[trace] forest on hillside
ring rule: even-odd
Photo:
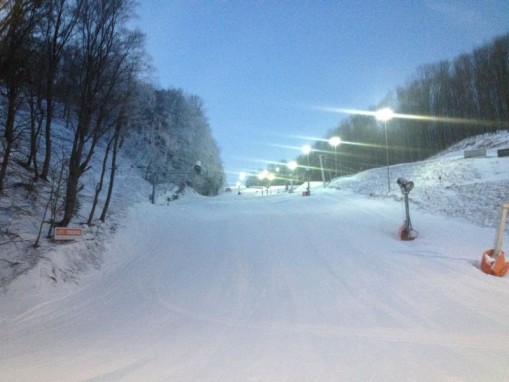
[[[67,226],[80,208],[80,192],[83,188],[83,174],[89,170],[93,159],[101,156],[102,170],[91,212],[79,211],[89,215],[89,225],[95,218],[96,206],[100,221],[105,220],[110,202],[120,152],[137,166],[141,174],[152,184],[174,182],[190,186],[204,195],[216,195],[225,181],[219,149],[209,126],[202,101],[198,96],[186,94],[182,89],[159,89],[145,79],[149,68],[143,32],[129,28],[129,21],[134,17],[136,5],[134,0],[10,0],[0,2],[0,198],[7,198],[20,184],[12,163],[20,164],[33,175],[27,187],[34,188],[39,181],[51,184],[54,203],[52,220],[55,225]],[[56,144],[58,135],[67,130],[65,145]],[[99,193],[104,201],[99,211]]]
[[[480,134],[486,134],[509,129],[509,33],[498,37],[468,53],[463,54],[455,58],[421,66],[407,83],[390,92],[377,106],[350,116],[341,121],[337,127],[332,129],[323,140],[315,142],[309,155],[302,155],[297,158],[298,167],[294,175],[297,180],[307,179],[308,168],[311,180],[322,181],[322,168],[326,179],[336,176],[347,175],[371,168],[385,166],[388,158],[389,164],[406,163],[425,159],[468,137]],[[292,177],[285,160],[268,166],[268,171],[278,175],[271,184],[287,184]],[[384,123],[375,119],[375,111],[383,108],[392,108],[396,117]],[[266,185],[266,180],[251,176],[247,181],[248,186]],[[340,137],[341,143],[334,148],[328,141],[333,137]],[[385,134],[387,130],[387,147]]]

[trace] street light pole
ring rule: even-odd
[[[259,179],[261,186],[261,194],[263,197],[264,193],[263,184],[263,180],[267,178],[268,174],[268,171],[266,170],[264,170],[258,174],[257,177]]]
[[[385,141],[386,153],[386,159],[387,177],[388,191],[390,194],[390,181],[389,158],[388,141],[387,126],[387,121],[391,120],[394,116],[394,112],[389,108],[385,108],[378,110],[375,114],[376,119],[384,122]]]
[[[335,161],[335,177],[339,176],[338,175],[337,160],[337,147],[341,142],[341,138],[336,136],[335,136],[333,137],[332,137],[328,140],[329,144],[333,146],[334,147]]]
[[[239,181],[237,182],[238,186],[238,195],[240,195],[241,194],[240,189],[240,188],[242,184],[245,179],[246,175],[244,172],[240,172],[239,177]]]
[[[390,179],[389,160],[388,142],[387,127],[387,120],[385,120],[384,123],[385,138],[386,154],[386,163],[387,175],[388,193],[390,193]]]
[[[297,167],[297,162],[293,160],[289,162],[287,166],[291,171],[291,184],[289,192],[291,193],[293,192],[294,180],[294,171]]]
[[[310,168],[309,155],[311,151],[312,150],[310,145],[304,145],[302,149],[303,153],[307,156],[307,181],[308,185],[307,187],[307,191],[306,195],[309,196],[310,194]]]
[[[269,190],[274,179],[275,179],[275,175],[273,173],[269,172],[267,176],[267,195],[269,195]]]

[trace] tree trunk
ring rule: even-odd
[[[40,175],[40,179],[47,180],[49,172],[51,160],[52,147],[51,134],[51,127],[53,115],[53,109],[52,90],[52,86],[48,82],[47,89],[48,90],[47,97],[47,107],[45,127],[45,158],[43,164],[42,170]]]
[[[17,92],[15,88],[11,87],[8,91],[8,106],[6,123],[4,135],[6,143],[2,164],[0,171],[0,193],[2,193],[4,189],[4,185],[6,176],[8,163],[14,140],[14,129],[16,109]]]
[[[39,139],[42,127],[43,119],[42,115],[43,111],[42,109],[40,96],[37,96],[37,107],[34,103],[33,95],[31,95],[32,99],[30,101],[30,151],[27,157],[25,165],[29,169],[33,162],[34,176],[34,182],[37,182],[39,177],[38,168],[37,156],[37,152],[39,145]]]
[[[119,143],[119,133],[120,127],[115,133],[113,144],[113,148],[111,164],[110,179],[108,189],[107,196],[103,210],[99,219],[103,222],[105,222],[105,218],[108,211],[112,195],[116,170],[116,161]]]
[[[102,189],[105,174],[108,160],[109,153],[111,148],[111,145],[113,141],[113,136],[108,142],[103,160],[100,178],[99,182],[96,186],[96,188],[91,210],[87,223],[90,226],[92,223],[93,218],[98,201],[100,193]]]
[[[75,211],[78,189],[79,180],[82,173],[80,164],[81,160],[84,143],[84,137],[79,132],[79,126],[78,131],[75,136],[68,167],[68,175],[64,207],[64,215],[62,220],[57,224],[58,226],[67,227],[70,222]],[[82,125],[81,121],[78,126]]]
[[[79,171],[79,166],[69,166],[69,174],[67,182],[66,193],[64,207],[64,215],[62,220],[57,224],[58,226],[67,227],[71,220],[74,213],[76,204],[78,188],[78,184],[80,176]]]

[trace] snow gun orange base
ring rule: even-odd
[[[503,204],[503,205],[501,218],[497,235],[495,249],[486,250],[483,254],[481,262],[481,270],[485,273],[497,276],[502,277],[508,272],[509,268],[509,263],[506,262],[504,251],[501,250],[505,231],[505,226],[507,218],[509,207],[509,203],[507,202]]]
[[[414,240],[417,236],[417,232],[410,227],[411,226],[404,225],[402,227],[401,225],[399,232],[400,236],[400,240],[405,241],[409,241]]]
[[[495,249],[491,249],[484,252],[481,263],[481,270],[485,273],[500,277],[503,277],[509,270],[509,263],[506,261],[504,252],[500,251],[496,257],[494,257]]]

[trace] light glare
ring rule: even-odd
[[[331,146],[336,147],[341,143],[341,138],[336,136],[329,138],[328,142]]]
[[[306,155],[308,155],[311,151],[312,150],[310,145],[304,145],[302,148],[302,152]]]
[[[434,116],[393,113],[392,118],[411,120],[421,121],[440,122],[459,125],[484,126],[487,127],[509,127],[509,122],[501,121],[491,121],[487,120],[453,117]],[[330,107],[317,107],[317,109],[328,112],[343,114],[361,115],[368,116],[377,117],[377,112],[373,111]]]
[[[376,119],[385,122],[390,120],[395,117],[393,116],[395,115],[391,108],[383,108],[376,111],[375,115]]]

